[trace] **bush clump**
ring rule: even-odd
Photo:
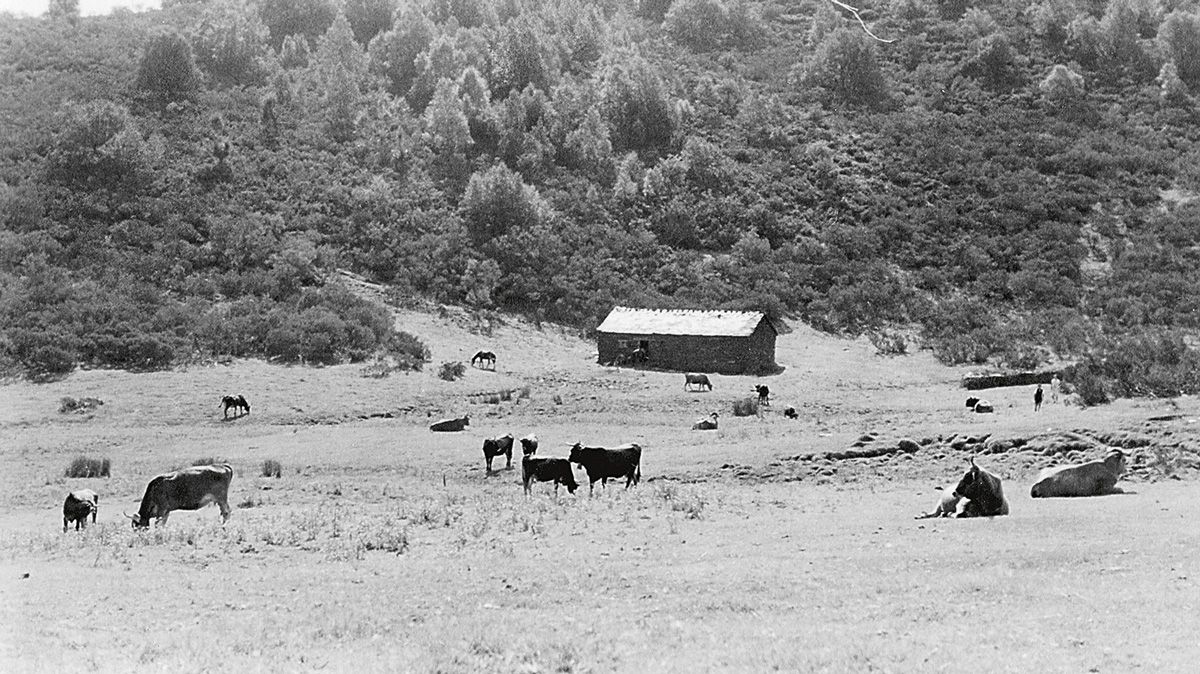
[[[282,464],[278,461],[273,459],[269,459],[263,462],[261,475],[264,477],[282,478]]]
[[[464,376],[466,371],[466,367],[464,363],[460,362],[443,362],[438,373],[439,378],[448,381],[454,381]]]
[[[757,398],[745,398],[740,400],[734,401],[733,406],[733,414],[739,417],[754,416],[759,414],[759,404]]]
[[[67,468],[64,475],[69,478],[79,478],[110,477],[111,463],[108,458],[96,458],[84,456],[79,456],[74,459]]]

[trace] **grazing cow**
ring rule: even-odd
[[[798,414],[794,407],[789,406],[784,410],[784,414],[785,418],[794,420],[798,418]]]
[[[978,402],[980,402],[981,399],[977,397],[968,397],[966,400],[966,407],[973,410]]]
[[[531,434],[520,439],[520,443],[522,447],[523,456],[529,456],[537,452],[538,446],[538,440],[536,435]]]
[[[495,370],[496,356],[493,352],[487,351],[479,351],[471,358],[471,365],[475,366],[478,361],[479,367],[490,366],[490,369]]]
[[[1115,484],[1126,469],[1126,455],[1118,449],[1113,449],[1106,454],[1105,459],[1078,464],[1045,469],[1039,474],[1037,482],[1032,486],[1030,494],[1034,498],[1089,496],[1119,493],[1124,493]]]
[[[954,507],[955,517],[989,517],[1009,514],[1009,506],[1003,495],[1001,479],[979,468],[972,457],[968,470],[950,495],[950,499],[954,499],[953,504],[944,495],[935,513],[946,507]]]
[[[469,424],[469,415],[464,415],[463,417],[457,418],[442,419],[430,425],[431,432],[456,432],[464,430]]]
[[[706,374],[687,373],[685,376],[685,391],[693,390],[692,387],[697,387],[701,390],[705,390],[712,391],[712,385]]]
[[[166,523],[170,512],[176,510],[196,510],[212,503],[218,504],[223,522],[228,520],[231,510],[228,503],[228,489],[233,476],[233,467],[226,463],[203,466],[194,466],[154,477],[148,484],[137,515],[125,515],[131,519],[135,528],[148,527],[151,518],[156,518],[160,525]]]
[[[492,462],[494,458],[500,455],[506,455],[506,469],[511,469],[511,463],[514,438],[510,433],[505,435],[492,438],[488,438],[483,441],[483,451],[486,462],[486,471],[489,475],[492,471]]]
[[[228,394],[222,398],[221,405],[222,403],[225,418],[228,418],[230,409],[233,409],[235,416],[239,416],[250,413],[250,405],[243,395],[232,396]]]
[[[988,401],[980,399],[978,402],[976,402],[973,409],[975,413],[994,413],[994,406]]]
[[[768,385],[755,385],[754,388],[758,395],[758,402],[762,407],[770,406],[769,397],[770,393]]]
[[[527,497],[531,489],[531,483],[535,480],[539,482],[554,482],[556,498],[560,484],[565,486],[572,495],[579,485],[574,478],[570,463],[567,459],[559,458],[542,458],[534,457],[532,452],[527,452],[522,459],[523,481],[524,491]]]
[[[605,488],[608,478],[626,477],[626,489],[640,481],[640,468],[641,446],[631,443],[610,449],[598,447],[584,447],[577,442],[570,450],[569,461],[583,466],[589,478],[589,495],[594,491],[594,483],[599,480]]]
[[[63,507],[63,532],[67,531],[69,522],[74,522],[76,530],[86,527],[87,518],[89,514],[94,525],[98,511],[98,496],[96,492],[90,489],[81,489],[70,492],[66,497]]]
[[[710,418],[698,420],[692,427],[692,430],[716,430],[718,427],[718,418],[719,416],[717,412],[713,412],[710,416]]]

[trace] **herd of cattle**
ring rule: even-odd
[[[531,434],[519,439],[522,450],[522,484],[527,497],[534,482],[553,482],[556,496],[560,485],[573,494],[578,487],[571,464],[582,466],[588,478],[590,494],[598,480],[606,487],[608,479],[625,479],[626,490],[640,481],[641,447],[634,442],[612,448],[587,447],[575,442],[567,457],[537,457],[538,438]],[[157,476],[148,483],[137,514],[128,516],[135,528],[148,527],[152,518],[163,525],[174,510],[196,510],[216,502],[224,523],[230,516],[228,492],[233,475],[233,466],[225,463],[185,468]],[[1126,470],[1126,456],[1120,449],[1112,449],[1102,460],[1044,469],[1030,491],[1032,498],[1091,496],[1122,492],[1115,484]],[[943,517],[992,517],[1010,514],[1000,478],[977,466],[973,457],[968,470],[951,492],[942,495],[932,511],[918,515],[917,519]],[[86,527],[88,518],[95,524],[98,512],[99,495],[89,488],[70,491],[63,505],[63,532],[74,522],[76,530]],[[493,474],[493,460],[504,455],[506,469],[512,469],[514,438],[511,433],[483,440],[486,474]],[[469,426],[469,415],[431,423],[431,432],[459,432]],[[221,400],[226,418],[231,409],[238,415],[248,414],[251,407],[243,395],[226,395]],[[684,390],[712,390],[712,383],[705,374],[686,374]],[[693,430],[717,430],[720,415],[715,412],[691,426]],[[975,412],[993,412],[991,404],[976,397],[967,398],[967,407]],[[480,352],[471,361],[494,366],[495,354]],[[769,389],[764,385],[755,386],[761,405],[769,405]],[[787,418],[797,417],[793,407],[784,411]],[[1035,410],[1040,401],[1040,395],[1035,398]]]

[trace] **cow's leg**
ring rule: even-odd
[[[220,510],[223,524],[229,519],[231,513],[231,509],[228,503],[227,499],[222,499],[218,501],[218,506]]]
[[[512,451],[510,447],[506,452],[506,470],[512,470]]]
[[[169,513],[169,511],[159,516],[156,520],[156,526],[163,526],[167,524]]]
[[[486,473],[490,475],[492,471],[492,456],[488,455],[485,455],[486,465]]]

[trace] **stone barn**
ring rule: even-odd
[[[657,369],[732,374],[765,374],[776,370],[775,356],[776,328],[763,312],[687,310],[660,310],[619,307],[614,308],[597,329],[599,362],[603,364],[634,365]]]

